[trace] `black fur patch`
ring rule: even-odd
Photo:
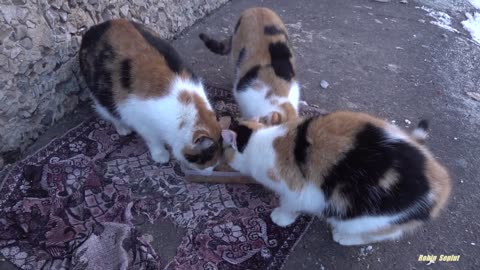
[[[297,126],[297,131],[295,140],[294,153],[295,161],[300,170],[305,177],[305,171],[304,173],[303,167],[305,164],[307,157],[307,152],[308,148],[312,145],[307,141],[307,138],[308,128],[314,117],[313,117],[306,119],[304,122]]]
[[[91,92],[101,105],[107,109],[111,113],[116,116],[118,116],[112,90],[113,85],[112,80],[112,71],[107,68],[106,65],[114,60],[115,56],[115,53],[112,46],[106,43],[105,43],[101,49],[98,54],[94,59],[94,64],[93,81],[87,82],[91,91]]]
[[[278,35],[282,35],[282,34],[286,36],[285,30],[277,28],[275,25],[269,25],[264,27],[264,34],[267,35],[272,35],[270,36]]]
[[[120,79],[121,83],[123,87],[130,90],[131,86],[131,61],[128,59],[126,59],[121,62]]]
[[[234,33],[236,33],[241,23],[242,17],[240,17],[237,22],[234,29]]]
[[[92,75],[94,71],[92,70],[92,66],[90,66],[87,60],[89,54],[96,50],[96,48],[105,33],[110,27],[111,23],[108,21],[103,23],[93,26],[87,30],[85,34],[83,35],[81,44],[80,49],[80,56],[79,58],[80,68],[87,82],[93,80]]]
[[[169,67],[172,71],[176,73],[180,73],[184,69],[184,65],[182,60],[180,56],[176,50],[167,42],[163,40],[159,37],[155,35],[147,28],[143,25],[135,22],[131,22],[134,26],[142,35],[149,44],[156,49],[159,53],[163,55]]]
[[[257,66],[252,67],[249,71],[245,73],[243,77],[241,77],[236,86],[237,91],[241,91],[246,89],[250,83],[258,77],[258,73],[260,69],[260,65],[255,65]]]
[[[290,50],[286,44],[282,42],[277,42],[269,44],[269,50],[271,58],[271,65],[276,75],[281,78],[289,82],[295,75],[294,69],[290,59],[292,55]]]
[[[208,148],[203,150],[201,153],[194,155],[185,154],[185,159],[191,163],[202,165],[213,159],[221,146],[221,143],[219,147],[219,143],[214,143],[213,145]]]
[[[185,67],[186,71],[190,74],[191,77],[189,78],[195,83],[200,83],[201,81],[201,79],[192,71],[190,67]]]
[[[429,127],[429,125],[428,121],[423,119],[423,120],[420,121],[417,127],[417,128],[421,129],[425,131],[428,131]]]
[[[349,201],[351,206],[342,218],[351,218],[366,214],[372,215],[389,214],[394,214],[411,207],[426,195],[429,190],[428,182],[424,174],[425,158],[419,150],[402,141],[389,141],[383,130],[369,124],[357,134],[354,148],[346,153],[345,157],[336,164],[325,178],[322,188],[328,201],[335,188],[340,188],[340,193]],[[378,186],[379,181],[389,169],[394,169],[399,175],[398,183],[387,191]],[[418,219],[429,218],[424,216],[428,211],[420,212],[416,216],[411,217]],[[327,211],[323,214],[331,215],[332,211]]]
[[[204,43],[207,48],[211,51],[217,54],[224,55],[228,54],[230,52],[231,44],[232,41],[231,36],[228,40],[224,41],[218,41],[209,37],[208,35],[201,33],[199,37]]]
[[[87,49],[91,49],[95,48],[105,33],[110,27],[111,24],[109,20],[100,24],[93,26],[87,30],[85,34],[83,35],[80,50]]]
[[[236,64],[237,68],[238,67],[242,64],[241,63],[245,57],[246,55],[246,48],[242,48],[239,53],[238,58]]]
[[[237,134],[236,140],[237,148],[240,153],[242,153],[246,147],[253,132],[253,130],[248,127],[244,125],[237,125],[233,124],[232,130]]]

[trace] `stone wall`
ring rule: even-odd
[[[142,22],[154,29],[163,37],[169,39],[191,25],[196,21],[229,0],[114,0],[107,1],[95,0],[0,0],[0,153],[16,150],[22,150],[38,137],[40,133],[66,113],[73,110],[79,102],[88,99],[83,81],[79,73],[77,55],[82,35],[88,27],[109,19],[123,17]]]

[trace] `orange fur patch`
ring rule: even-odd
[[[193,96],[193,101],[198,112],[195,127],[195,129],[203,129],[208,130],[210,137],[215,139],[217,142],[221,135],[221,128],[219,123],[214,112],[208,108],[207,104],[198,94],[194,93]]]
[[[112,46],[116,55],[115,61],[112,64],[112,68],[120,66],[121,61],[128,59],[132,62],[132,79],[131,89],[136,96],[143,98],[161,97],[167,94],[168,87],[175,74],[169,68],[163,55],[161,54],[147,42],[134,26],[128,20],[122,19],[111,21],[111,25],[106,34],[103,41]],[[119,82],[120,72],[112,72],[112,77],[114,98],[117,103],[125,99],[130,93],[129,89],[124,89]],[[153,31],[151,33],[157,36]]]
[[[193,101],[192,95],[187,91],[185,90],[179,93],[177,99],[183,104],[187,105],[192,103]]]
[[[446,169],[433,159],[433,157],[428,157],[426,166],[425,173],[429,182],[431,190],[435,197],[435,203],[433,208],[431,212],[431,216],[434,217],[438,216],[440,210],[444,208],[448,201],[451,192],[452,186],[450,177]]]

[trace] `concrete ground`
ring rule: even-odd
[[[406,5],[396,0],[385,3],[369,0],[315,1],[266,0],[262,1],[236,0],[219,9],[177,38],[173,43],[195,70],[208,84],[231,89],[233,71],[228,58],[215,55],[208,51],[197,37],[200,32],[207,32],[216,37],[226,37],[241,11],[251,6],[267,6],[276,11],[286,23],[295,49],[298,78],[302,86],[302,99],[328,111],[344,109],[367,112],[394,121],[400,126],[412,128],[421,117],[431,120],[431,135],[427,144],[438,158],[451,171],[454,187],[449,206],[439,218],[416,233],[399,241],[359,247],[343,247],[333,242],[329,229],[322,220],[316,219],[287,261],[284,269],[480,269],[480,186],[478,182],[480,147],[478,132],[480,125],[480,102],[470,98],[468,93],[480,93],[480,45],[471,41],[467,32],[463,31],[460,22],[464,17],[464,12],[474,10],[463,1],[409,1]],[[170,226],[145,226],[141,229],[150,234],[168,236],[169,241],[155,247],[164,262],[173,256],[183,233]],[[79,112],[62,121],[39,140],[28,152],[33,151],[91,114],[90,108],[79,108]],[[452,25],[459,33],[450,32],[431,23],[426,11],[416,8],[423,5],[452,15]],[[443,255],[460,255],[459,262],[440,262],[427,266],[427,262],[418,262],[419,255]],[[320,80],[328,81],[330,85],[326,90],[320,87]],[[9,269],[6,264],[0,262],[0,269]]]

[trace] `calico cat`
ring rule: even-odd
[[[302,212],[325,217],[333,229],[333,239],[343,245],[357,245],[398,238],[433,217],[437,216],[440,210],[445,207],[451,188],[450,177],[445,168],[436,161],[431,153],[422,143],[426,137],[427,121],[421,121],[418,128],[410,135],[397,127],[377,118],[362,113],[346,112],[337,112],[328,115],[295,120],[281,125],[267,127],[260,123],[251,121],[241,122],[231,130],[223,130],[224,144],[224,156],[232,168],[250,176],[279,195],[281,204],[271,214],[272,221],[280,226],[286,226],[294,222],[297,216]]]
[[[79,55],[81,71],[89,88],[98,114],[113,124],[120,135],[127,135],[133,130],[143,137],[154,161],[164,163],[169,161],[170,155],[164,145],[169,145],[175,158],[195,169],[211,169],[217,164],[222,154],[221,129],[207,97],[202,83],[182,61],[175,49],[151,30],[140,24],[122,19],[118,19],[105,22],[92,27],[85,34],[82,41]]]
[[[288,40],[287,29],[277,14],[268,8],[250,8],[243,12],[237,22],[232,36],[222,41],[217,41],[202,33],[200,37],[208,49],[217,54],[225,55],[231,53],[232,60],[235,64],[234,96],[240,108],[243,118],[248,119],[259,117],[268,124],[277,124],[297,118],[300,93],[299,86],[295,78],[294,59]]]

